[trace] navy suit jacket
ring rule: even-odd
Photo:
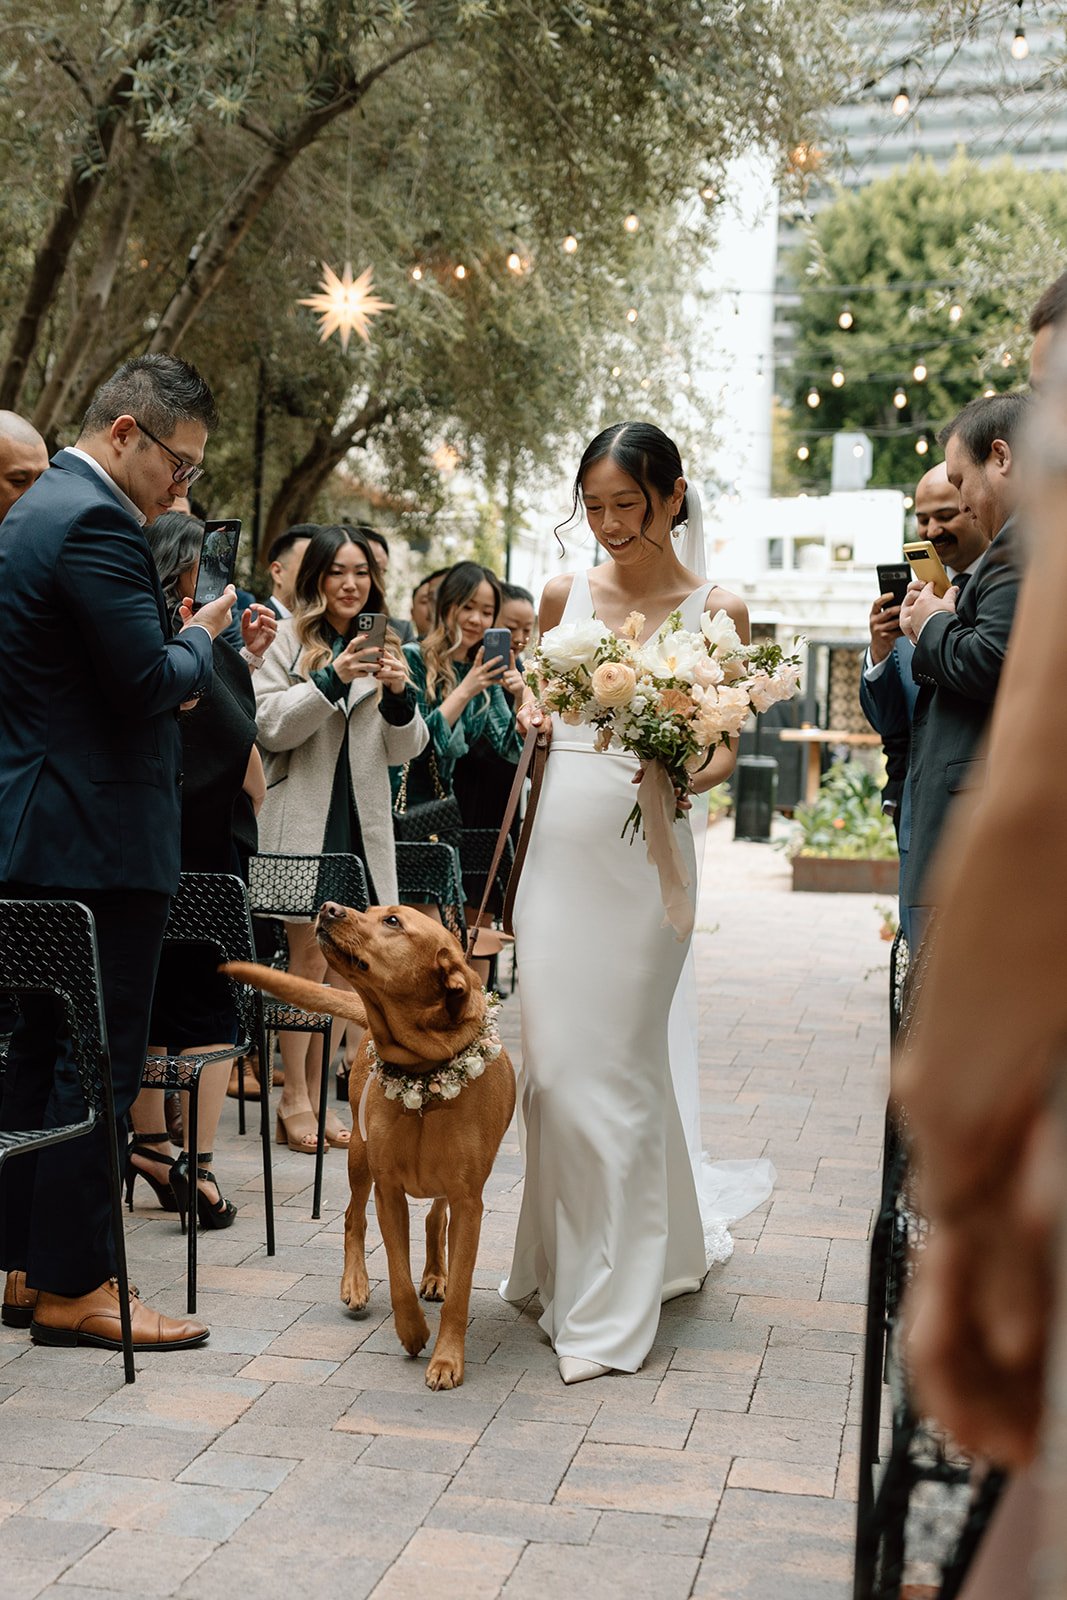
[[[881,671],[875,679],[869,680],[861,673],[860,686],[860,700],[863,711],[874,730],[884,738],[905,733],[910,734],[918,693],[912,670],[914,644],[903,636],[896,641]],[[912,802],[910,769],[905,778],[901,794],[898,845],[901,857],[905,857],[910,846]]]
[[[0,526],[0,587],[4,608],[0,636],[0,880],[54,888],[176,890],[180,868],[180,703],[211,683],[212,643],[206,631],[196,627],[169,641],[169,621],[153,558],[137,520],[88,463],[62,450],[42,477],[18,500]]]

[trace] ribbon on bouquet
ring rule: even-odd
[[[685,939],[694,931],[694,908],[688,892],[691,880],[678,845],[674,823],[677,809],[674,786],[665,767],[659,761],[646,762],[637,795],[646,838],[648,859],[657,869],[665,913],[663,925],[671,925],[679,942]]]

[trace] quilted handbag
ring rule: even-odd
[[[434,784],[435,795],[433,799],[410,806],[407,802],[407,789],[411,762],[405,763],[393,812],[394,837],[399,841],[407,843],[444,842],[458,849],[462,828],[462,820],[457,798],[446,791],[441,781],[434,752],[431,747],[428,759],[429,770]]]

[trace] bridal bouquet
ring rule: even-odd
[[[682,933],[684,889],[688,886],[670,823],[679,814],[677,794],[688,790],[690,777],[708,764],[716,748],[737,738],[749,716],[797,694],[801,662],[777,644],[744,645],[725,609],[702,617],[700,633],[683,630],[680,612],[674,612],[650,640],[638,644],[646,619],[638,612],[630,613],[619,638],[596,619],[560,625],[543,635],[527,666],[526,676],[541,704],[568,724],[596,727],[596,750],[620,749],[634,754],[645,768],[637,801],[622,831],[632,842],[643,824],[651,860],[657,865],[669,921]]]

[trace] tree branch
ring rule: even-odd
[[[276,536],[287,527],[306,519],[316,497],[330,475],[352,448],[365,448],[372,433],[384,421],[390,410],[390,402],[381,395],[367,400],[351,423],[333,432],[322,426],[317,429],[304,455],[290,468],[275,494],[266,518],[260,543],[260,553],[267,551]]]

